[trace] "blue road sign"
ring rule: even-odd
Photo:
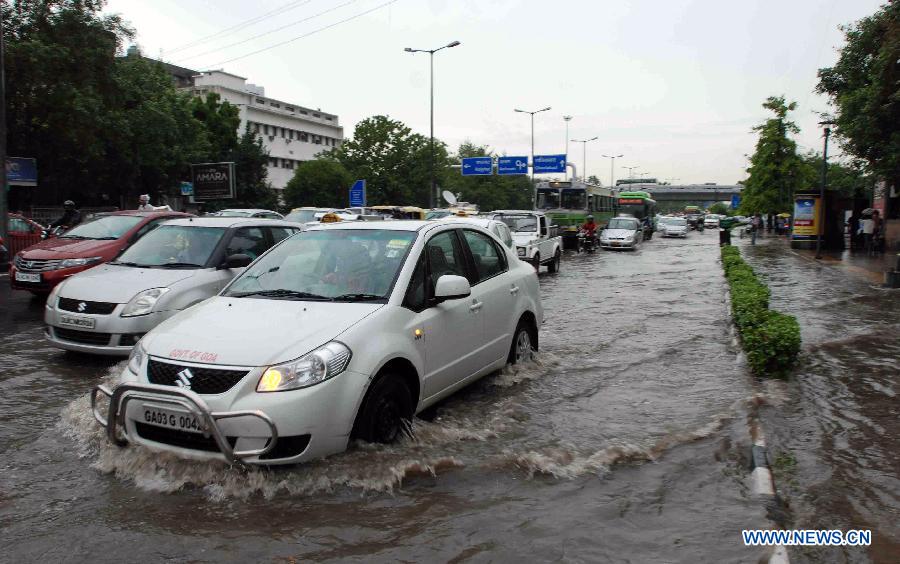
[[[181,196],[193,196],[193,184],[190,182],[181,182],[180,184]]]
[[[497,166],[497,171],[499,175],[527,174],[528,170],[528,156],[505,156],[503,157],[498,157]]]
[[[491,175],[493,172],[493,158],[488,156],[486,157],[479,157],[463,158],[462,160],[461,171],[463,176],[476,175]]]
[[[32,158],[11,157],[7,157],[5,165],[7,182],[9,185],[32,186],[37,186],[37,172],[36,159]]]
[[[559,154],[557,155],[534,155],[534,173],[556,173],[565,172],[566,168],[566,154]]]
[[[741,201],[741,196],[737,194],[733,194],[731,197],[731,208],[736,210],[739,206]]]
[[[349,207],[366,207],[366,182],[363,178],[354,182],[349,191]]]

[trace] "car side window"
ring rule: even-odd
[[[226,249],[226,256],[237,254],[245,254],[255,259],[268,249],[268,245],[261,227],[245,227],[237,230],[234,234]]]
[[[29,223],[21,219],[17,218],[9,218],[8,223],[8,232],[29,233],[31,232],[31,227]]]
[[[289,237],[293,235],[297,230],[292,228],[282,227],[271,227],[266,229],[268,229],[272,237],[273,245],[278,243],[284,239]]]
[[[416,312],[420,312],[426,309],[429,297],[429,293],[427,290],[427,275],[426,254],[421,255],[412,276],[404,299],[403,306]]]
[[[162,222],[173,218],[163,218],[159,219],[151,220],[139,229],[132,238],[132,241],[136,241],[160,225]]]
[[[467,229],[463,231],[465,240],[468,246],[475,265],[478,276],[478,281],[486,280],[506,271],[507,267],[505,259],[505,254],[492,239],[482,233]]]
[[[440,276],[449,275],[467,276],[463,257],[454,231],[445,231],[434,236],[426,243],[425,247],[432,287]]]
[[[509,229],[506,224],[498,221],[495,225],[498,237],[503,241],[506,246],[513,248],[514,246],[512,237]]]

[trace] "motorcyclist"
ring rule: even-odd
[[[80,211],[76,209],[75,204],[72,200],[66,200],[64,203],[64,213],[59,219],[50,224],[50,228],[62,227],[65,229],[70,229],[80,223],[82,219]]]
[[[586,218],[586,222],[581,226],[581,230],[583,231],[585,235],[592,238],[595,237],[596,231],[598,227],[594,220],[594,216],[589,214]]]

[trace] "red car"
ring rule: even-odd
[[[98,214],[92,219],[82,223],[60,236],[40,242],[16,254],[10,268],[10,281],[14,289],[27,290],[37,294],[48,294],[56,284],[75,274],[112,259],[138,239],[166,220],[191,216],[191,214],[170,211],[158,212],[147,212],[134,210]]]
[[[10,258],[22,250],[41,241],[41,235],[44,228],[43,226],[23,216],[13,213],[8,213],[8,240],[0,243],[4,245],[8,251]],[[1,256],[0,262],[5,262]]]

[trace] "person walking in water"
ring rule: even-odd
[[[755,214],[751,221],[751,244],[755,246],[759,230],[762,228],[763,223],[760,214]]]

